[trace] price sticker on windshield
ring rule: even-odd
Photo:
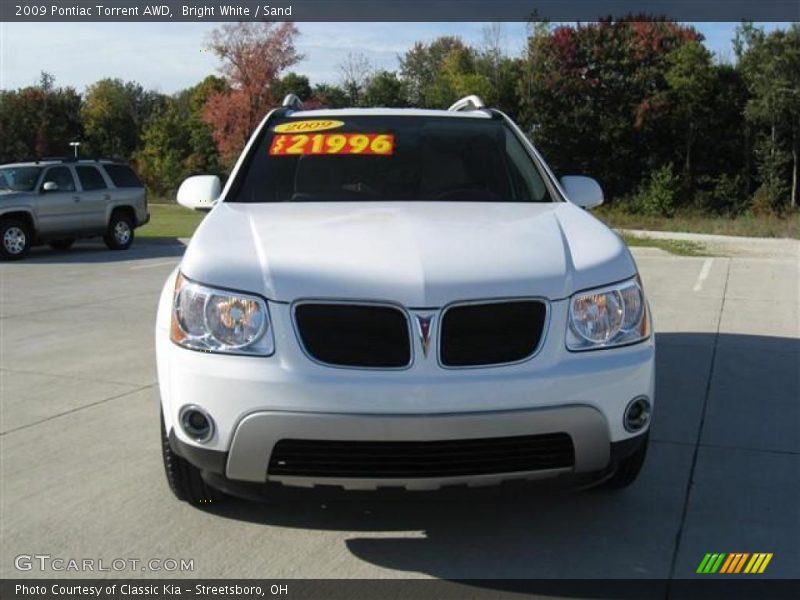
[[[269,156],[316,155],[370,155],[389,156],[393,154],[395,141],[394,135],[390,134],[364,133],[332,133],[328,134],[287,134],[275,135],[269,149]]]

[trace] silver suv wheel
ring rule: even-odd
[[[114,250],[124,250],[129,248],[133,242],[134,238],[134,225],[131,217],[124,211],[116,210],[111,216],[105,236],[104,240],[108,248]]]
[[[7,253],[11,255],[19,255],[25,250],[27,239],[25,231],[21,228],[16,226],[11,226],[4,231],[3,238],[3,246]]]
[[[126,221],[120,220],[115,224],[114,228],[113,233],[115,240],[118,244],[122,246],[126,245],[129,241],[131,236],[131,230],[130,226]]]
[[[29,252],[34,235],[30,231],[28,225],[20,220],[11,217],[0,220],[0,260],[18,260],[24,258]]]

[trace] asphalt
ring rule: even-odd
[[[762,577],[800,578],[800,242],[722,241],[727,256],[677,257],[652,248],[634,249],[655,318],[657,337],[657,403],[650,452],[639,480],[625,491],[553,492],[525,485],[429,493],[353,493],[318,491],[284,491],[265,504],[237,501],[200,509],[174,500],[166,486],[160,458],[153,329],[158,291],[182,252],[180,244],[138,244],[128,252],[113,253],[88,243],[67,252],[36,250],[26,262],[0,264],[0,577],[56,577],[60,571],[16,571],[15,556],[40,553],[67,559],[191,559],[195,570],[168,575],[200,577],[365,578],[682,578],[691,577],[706,552],[769,552],[775,555]],[[72,573],[68,576],[165,576],[138,568],[132,571]]]

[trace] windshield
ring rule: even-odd
[[[324,118],[304,119],[278,118],[261,134],[234,185],[228,201],[238,202],[386,201],[550,202],[551,198],[541,173],[516,135],[501,119],[403,116],[344,116],[339,120]]]
[[[8,167],[0,169],[0,187],[16,191],[33,191],[42,171],[41,167]]]

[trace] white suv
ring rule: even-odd
[[[513,479],[561,478],[567,481],[602,481],[619,488],[635,480],[645,457],[654,390],[654,346],[649,311],[634,261],[622,240],[583,209],[603,202],[598,183],[583,177],[555,178],[540,155],[510,119],[470,96],[447,111],[399,109],[304,110],[289,96],[282,107],[271,112],[253,134],[223,191],[217,177],[190,177],[177,193],[180,204],[211,211],[194,235],[182,261],[162,289],[156,331],[164,462],[169,483],[176,497],[193,502],[264,492],[269,481],[298,486],[331,485],[355,490],[387,486],[430,490],[452,484],[482,485]]]

